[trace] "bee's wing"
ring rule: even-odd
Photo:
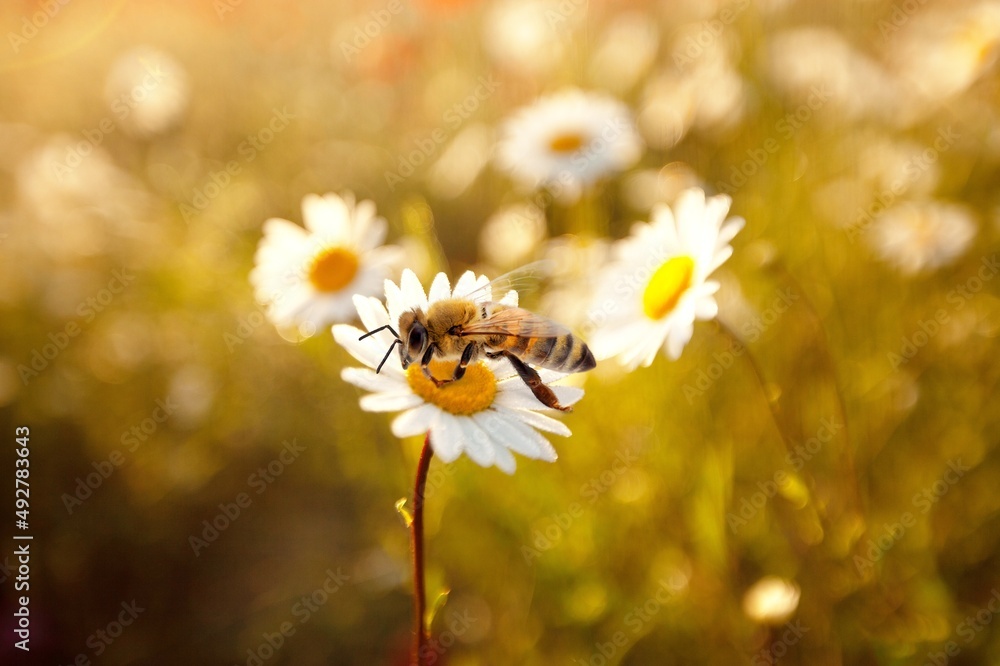
[[[463,297],[475,300],[489,289],[490,296],[486,300],[499,301],[510,291],[516,291],[522,293],[534,290],[538,284],[552,273],[554,263],[548,259],[534,262],[513,270],[494,279],[487,284],[477,288]]]
[[[564,336],[570,333],[568,329],[546,318],[521,308],[503,308],[485,318],[462,326],[462,336],[481,335],[500,335],[547,338]]]

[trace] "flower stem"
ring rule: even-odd
[[[415,629],[413,666],[424,666],[423,658],[428,638],[427,630],[425,626],[426,608],[426,595],[424,577],[423,516],[424,492],[430,463],[433,453],[428,432],[425,439],[418,463],[414,492],[414,506],[411,524],[411,549],[413,560],[414,598],[414,625]]]
[[[793,451],[788,438],[786,437],[777,405],[767,394],[767,383],[761,368],[745,343],[727,324],[717,317],[715,320],[721,332],[728,338],[733,345],[743,348],[750,367],[757,381],[769,410],[778,435],[784,447],[784,453]]]

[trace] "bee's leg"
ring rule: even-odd
[[[571,407],[559,404],[558,399],[552,389],[543,383],[537,372],[512,353],[506,350],[500,353],[508,359],[519,376],[529,388],[537,399],[546,406],[555,409],[566,412],[572,411]]]
[[[454,372],[453,377],[451,381],[457,381],[464,376],[467,366],[476,358],[477,344],[468,344],[463,351],[462,355],[459,362],[456,366]]]
[[[439,380],[432,375],[429,368],[429,364],[438,348],[435,344],[430,344],[427,348],[421,360],[421,368],[424,375],[438,387],[452,380]]]

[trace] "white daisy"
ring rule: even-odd
[[[628,108],[621,102],[607,95],[570,89],[539,100],[531,106],[520,110],[503,125],[495,158],[498,166],[527,188],[547,187],[561,202],[572,203],[579,198],[582,190],[605,176],[629,168],[639,159],[643,146]]]
[[[597,294],[589,314],[591,348],[598,359],[616,357],[628,369],[650,365],[662,346],[670,359],[677,359],[692,335],[694,320],[715,318],[718,308],[714,295],[720,283],[706,279],[733,254],[730,242],[744,224],[743,218],[726,218],[731,200],[728,196],[720,195],[706,199],[704,192],[696,187],[681,192],[672,209],[663,205],[653,209],[653,222],[634,224],[631,236],[616,243],[613,249],[613,260],[602,273]]]
[[[903,274],[910,275],[926,270],[935,269],[951,263],[964,253],[976,235],[977,225],[972,212],[966,207],[961,205],[930,201],[920,202],[903,202],[884,211],[875,219],[868,237],[875,250],[884,261],[893,265]]]
[[[298,328],[303,335],[311,335],[320,325],[353,320],[355,312],[351,298],[354,294],[371,295],[379,292],[393,265],[402,258],[398,247],[382,245],[387,231],[387,222],[376,214],[374,203],[366,200],[356,204],[351,193],[341,197],[331,193],[322,197],[311,194],[304,197],[302,205],[305,228],[283,219],[268,219],[255,256],[255,267],[249,276],[258,301],[267,306],[268,317],[280,330]]]
[[[375,370],[396,340],[387,329],[359,341],[365,332],[349,325],[333,326],[333,338],[368,368],[345,368],[341,374],[344,380],[372,393],[361,398],[361,409],[374,412],[403,411],[392,423],[392,432],[400,438],[428,433],[435,454],[446,463],[454,461],[463,452],[479,465],[486,467],[494,465],[509,474],[514,472],[516,464],[512,451],[533,459],[555,461],[558,454],[538,430],[568,437],[571,433],[566,425],[542,413],[551,411],[539,402],[505,359],[495,360],[486,358],[469,365],[462,379],[438,387],[424,376],[419,363],[413,363],[404,371],[397,353],[391,354],[377,374]],[[493,300],[488,279],[466,271],[452,290],[445,274],[439,272],[426,295],[415,273],[406,269],[398,286],[390,280],[385,281],[386,306],[376,298],[356,296],[353,303],[363,324],[369,332],[389,324],[397,330],[399,314],[418,308],[426,312],[430,303],[447,298],[469,297],[479,303]],[[583,390],[573,387],[551,386],[561,404],[570,405],[582,398]],[[455,361],[433,360],[430,367],[434,377],[450,378],[455,366]],[[541,369],[538,374],[546,384],[564,377],[561,373]],[[517,306],[517,292],[511,291],[498,302]]]

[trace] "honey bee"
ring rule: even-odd
[[[538,400],[545,406],[563,411],[571,411],[570,407],[561,405],[552,389],[543,383],[537,371],[528,364],[565,373],[585,372],[594,368],[597,363],[586,343],[559,324],[525,309],[494,302],[477,302],[473,299],[480,289],[465,297],[444,299],[431,303],[426,312],[418,308],[401,313],[397,322],[399,333],[388,325],[365,334],[361,339],[387,328],[396,338],[377,369],[379,371],[397,343],[403,369],[418,359],[424,375],[438,387],[462,378],[468,365],[475,362],[483,354],[492,359],[505,357]],[[506,287],[534,277],[538,265],[534,264],[496,279],[487,285],[498,293]],[[446,360],[459,359],[451,379],[438,379],[431,374],[429,364],[435,357]]]

